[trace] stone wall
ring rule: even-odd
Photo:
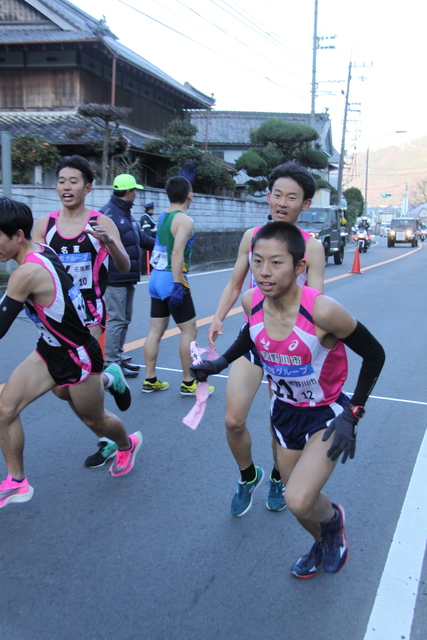
[[[206,268],[231,266],[235,261],[241,237],[246,229],[265,223],[270,209],[265,199],[253,198],[242,199],[196,194],[188,213],[194,219],[196,235],[192,258],[192,265]],[[59,208],[60,203],[54,187],[28,185],[12,185],[12,198],[28,204],[32,210],[35,219]],[[137,221],[144,211],[144,204],[154,200],[155,206],[154,218],[157,222],[160,213],[167,208],[169,204],[164,190],[148,188],[138,193],[132,212]],[[107,202],[112,192],[110,187],[96,186],[86,199],[86,203],[89,208],[97,209]],[[0,279],[6,280],[10,269],[0,263]]]

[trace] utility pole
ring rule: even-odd
[[[3,195],[4,197],[11,198],[12,172],[12,165],[11,142],[11,133],[2,130],[1,135],[2,163],[2,173]]]
[[[343,129],[342,134],[340,155],[338,175],[338,187],[337,202],[338,206],[340,206],[342,194],[343,169],[344,165],[345,141],[347,122],[347,117],[349,100],[349,96],[351,77],[352,62],[350,60],[348,72],[347,85],[345,105],[343,123]]]
[[[314,21],[313,49],[312,72],[312,78],[311,101],[311,110],[310,123],[313,128],[315,128],[315,108],[316,86],[316,70],[317,50],[319,45],[318,41],[317,30],[318,8],[318,0],[315,0]]]
[[[315,129],[315,105],[317,85],[316,81],[317,65],[317,49],[335,49],[335,46],[332,45],[320,46],[320,40],[330,40],[335,38],[337,36],[325,36],[319,37],[317,34],[318,8],[318,0],[315,0],[314,15],[314,23],[313,46],[312,73],[311,102],[310,125]]]

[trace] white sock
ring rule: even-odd
[[[107,377],[108,380],[106,385],[105,386],[106,389],[110,388],[114,381],[114,377],[111,373],[103,371],[103,375]]]

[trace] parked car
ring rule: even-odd
[[[335,264],[340,265],[343,261],[346,238],[346,230],[341,227],[341,218],[344,212],[340,207],[334,206],[313,206],[309,209],[301,212],[298,221],[298,227],[308,232],[322,243],[325,253],[325,263],[327,264],[329,256],[333,255]]]
[[[414,247],[418,246],[418,234],[419,220],[415,218],[394,218],[391,222],[387,238],[387,247],[394,247],[396,243],[410,243]]]

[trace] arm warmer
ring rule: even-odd
[[[354,393],[351,402],[355,406],[364,406],[376,383],[385,361],[385,353],[383,348],[373,335],[358,321],[357,326],[351,334],[341,341],[358,355],[362,357],[363,361]]]
[[[6,293],[0,301],[0,340],[7,333],[10,327],[15,319],[22,310],[24,306],[23,303],[18,301],[11,298]]]
[[[242,356],[255,347],[255,345],[252,340],[250,336],[249,329],[249,323],[246,323],[240,331],[238,336],[235,341],[223,355],[229,365],[240,357]]]

